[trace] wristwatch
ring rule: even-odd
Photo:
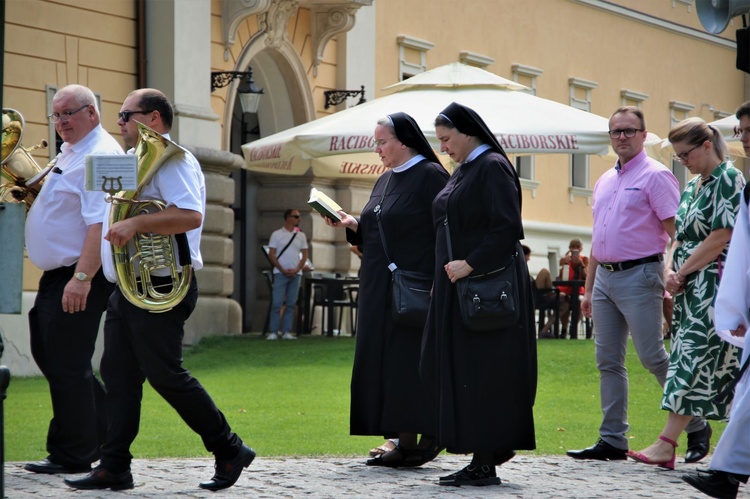
[[[87,273],[81,272],[76,272],[73,277],[78,280],[81,281],[85,282],[89,282],[93,279],[86,274]]]

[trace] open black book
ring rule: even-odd
[[[321,214],[332,219],[333,221],[337,222],[341,220],[342,218],[338,211],[343,210],[337,203],[324,193],[314,188],[311,188],[310,197],[308,204]]]

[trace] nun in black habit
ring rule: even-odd
[[[437,402],[437,442],[451,453],[474,454],[471,463],[462,470],[440,479],[440,485],[481,485],[500,484],[495,467],[514,457],[514,450],[535,448],[533,412],[537,380],[537,362],[530,280],[519,240],[523,238],[521,210],[521,190],[517,174],[497,140],[482,119],[473,110],[453,102],[436,118],[435,125],[441,149],[459,164],[445,187],[435,198],[432,213],[436,236],[435,278],[430,311],[424,334],[420,371]],[[456,281],[471,274],[479,275],[506,266],[514,255],[519,295],[520,319],[512,326],[491,331],[475,332],[464,327],[459,310]],[[446,237],[450,237],[453,259],[449,259]]]
[[[342,220],[335,223],[327,217],[326,224],[336,227],[346,227],[348,243],[362,246],[357,337],[351,387],[350,434],[355,435],[377,435],[400,438],[397,448],[369,460],[367,464],[395,467],[420,465],[434,458],[439,452],[434,439],[436,418],[433,403],[420,379],[419,365],[423,327],[406,327],[394,324],[391,318],[391,273],[388,262],[393,262],[401,269],[433,274],[435,262],[435,234],[432,222],[431,206],[436,195],[445,186],[449,176],[414,120],[406,113],[395,113],[377,122],[374,135],[376,150],[387,170],[377,181],[359,219],[342,212]],[[375,217],[379,206],[382,229],[388,251],[386,256]],[[417,441],[417,434],[423,435],[421,441]]]

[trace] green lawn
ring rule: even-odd
[[[349,385],[354,346],[352,338],[305,337],[297,341],[266,341],[256,335],[210,338],[185,353],[185,364],[207,389],[226,416],[234,430],[263,456],[317,455],[362,456],[370,448],[382,442],[378,437],[353,437],[348,435]],[[539,342],[539,386],[535,410],[538,454],[562,454],[568,449],[586,447],[596,442],[601,415],[598,398],[598,373],[595,367],[593,341],[545,340]],[[45,458],[45,437],[51,411],[46,382],[43,378],[12,378],[5,404],[5,458],[10,462]],[[137,458],[207,456],[199,437],[191,432],[171,408],[147,384],[144,393],[140,433],[131,450]],[[637,449],[647,446],[657,437],[667,414],[659,408],[661,389],[640,364],[631,345],[629,350],[631,447]],[[725,423],[713,423],[715,446]],[[684,453],[685,439],[683,435],[679,450]]]

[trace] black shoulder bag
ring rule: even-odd
[[[388,185],[393,174],[392,172],[385,185],[379,203],[375,208],[378,229],[384,251],[389,263],[388,267],[392,274],[391,291],[392,299],[391,307],[392,319],[394,323],[403,326],[417,328],[423,328],[426,322],[430,301],[430,295],[433,283],[433,275],[399,268],[390,258],[381,223],[381,211]]]
[[[515,252],[507,265],[487,273],[479,275],[470,275],[456,282],[460,310],[464,326],[473,331],[486,331],[500,329],[514,325],[520,318],[517,277],[514,263],[519,253]],[[453,261],[451,238],[447,214],[444,221],[449,261]]]

